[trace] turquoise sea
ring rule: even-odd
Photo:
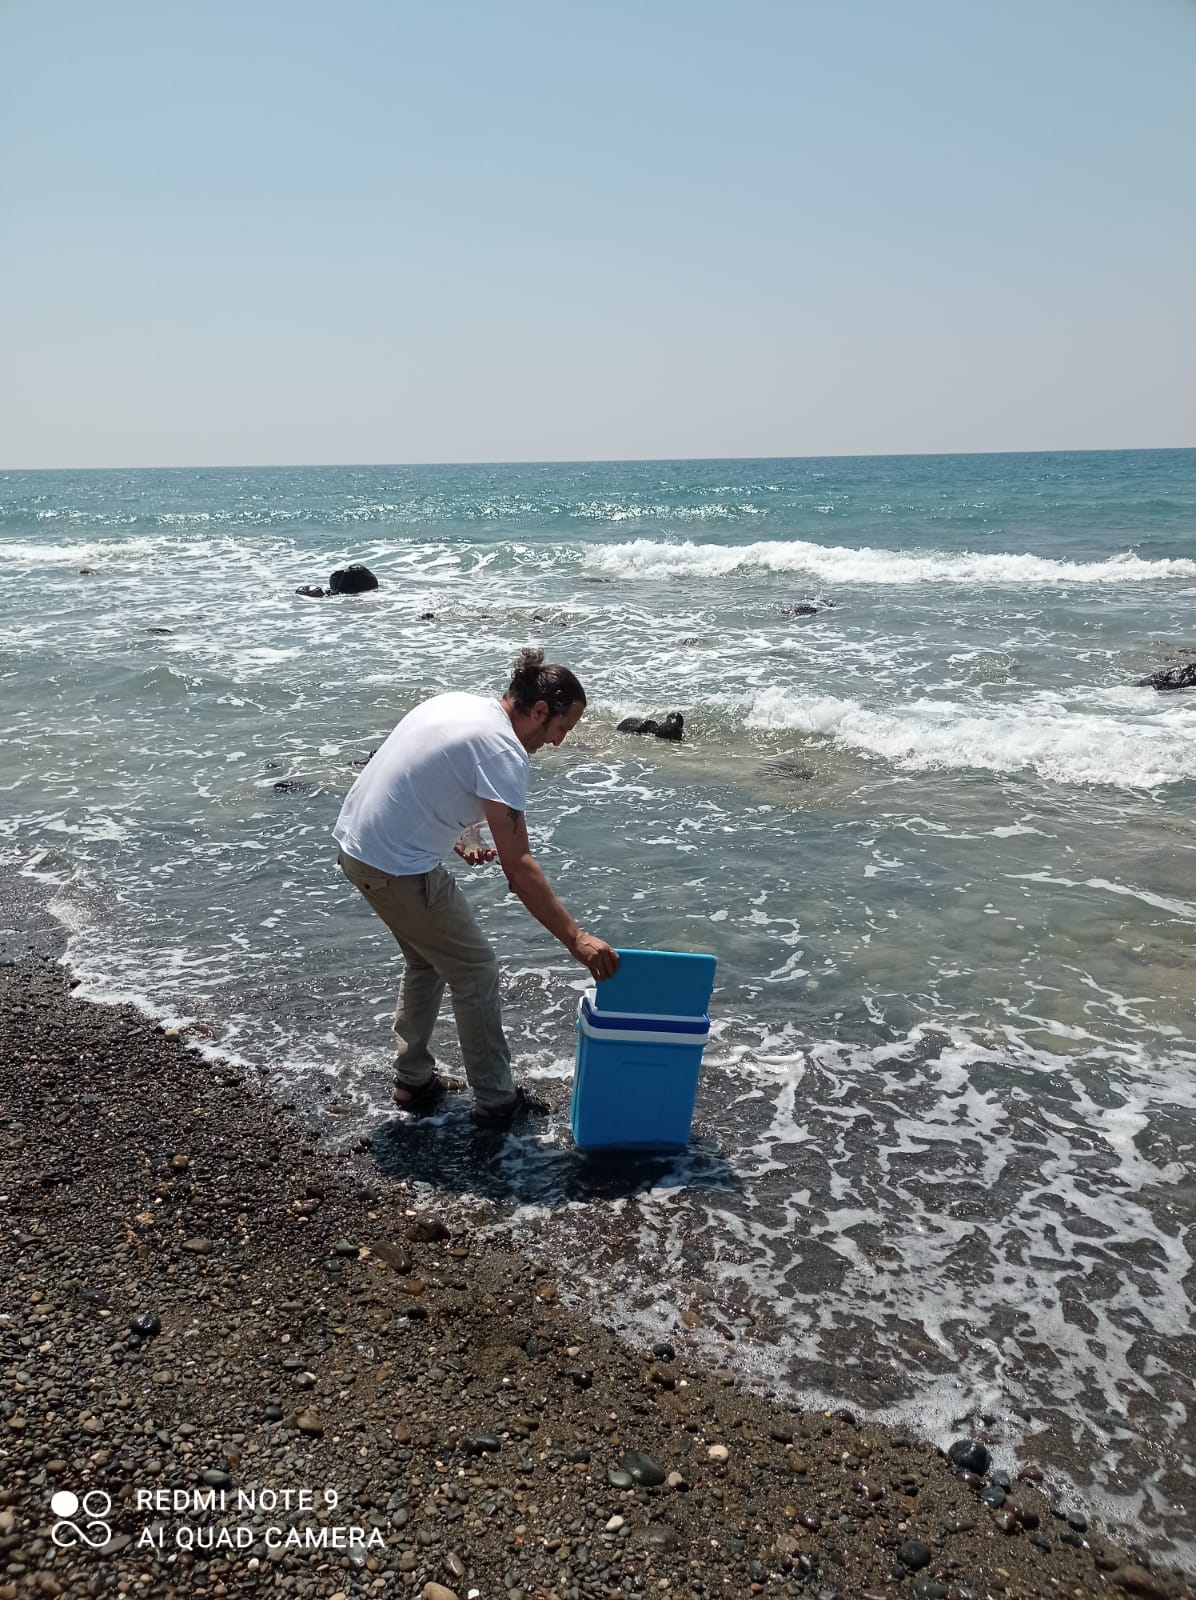
[[[1196,648],[1196,451],[1124,453],[517,466],[0,473],[0,673],[5,705],[0,867],[43,884],[85,996],[134,999],[157,1015],[211,1030],[204,1048],[248,1061],[337,1143],[372,1135],[376,1158],[555,1263],[564,1293],[640,1338],[651,1330],[809,1403],[847,1405],[942,1440],[977,1428],[1004,1465],[1037,1460],[1065,1498],[1131,1527],[1147,1547],[1196,1561],[1196,1245],[1196,691],[1160,694],[1134,680]],[[570,1151],[564,1109],[583,974],[509,896],[495,867],[467,887],[505,959],[507,1011],[517,1062],[563,1109],[481,1160],[454,1118],[413,1126],[388,1119],[387,1034],[397,969],[383,931],[337,873],[329,830],[358,763],[418,699],[449,686],[497,692],[527,642],[575,668],[590,706],[574,738],[535,757],[529,828],[543,866],[578,919],[618,945],[712,950],[720,965],[693,1147],[686,1157],[595,1174]],[[293,592],[350,560],[368,563],[382,587],[363,597],[308,600]],[[680,710],[687,726],[680,746],[616,733],[621,717]],[[446,1018],[444,1062],[458,1060]]]

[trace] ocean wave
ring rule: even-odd
[[[1196,577],[1196,560],[1181,558],[1146,560],[1127,552],[1095,562],[1063,561],[1024,553],[928,552],[908,553],[880,548],[829,547],[801,540],[761,541],[745,545],[696,544],[691,541],[639,540],[592,549],[586,553],[586,567],[598,574],[642,579],[693,578],[709,579],[746,571],[805,573],[838,584],[909,585],[928,583],[970,585],[1055,586],[1132,583]]]
[[[1060,696],[1043,694],[1016,707],[985,711],[953,702],[924,699],[883,709],[864,708],[857,700],[798,696],[782,688],[769,688],[756,694],[747,710],[747,726],[760,730],[786,730],[829,737],[850,748],[883,757],[903,771],[969,769],[1005,773],[1030,771],[1049,781],[1151,790],[1196,779],[1196,707],[1180,706],[1136,718],[1103,715],[1068,705]]]
[[[162,547],[162,541],[146,537],[119,540],[71,542],[59,544],[7,541],[0,544],[0,560],[15,564],[34,565],[74,565],[118,556],[122,558],[150,556],[159,553]]]

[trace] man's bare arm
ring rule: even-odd
[[[555,894],[531,852],[524,814],[499,802],[484,801],[486,819],[508,884],[530,913],[597,979],[611,976],[618,967],[618,954],[602,940],[583,931]]]

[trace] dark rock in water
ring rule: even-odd
[[[329,589],[332,594],[357,594],[379,588],[379,581],[369,568],[361,564],[353,563],[347,567],[332,572],[329,582]]]
[[[350,760],[348,766],[355,768],[364,768],[376,753],[378,747],[373,747],[365,758]]]
[[[1196,662],[1188,662],[1168,668],[1164,668],[1138,681],[1138,686],[1148,686],[1160,691],[1169,690],[1176,690],[1196,687]]]
[[[172,634],[173,630],[169,628],[158,626],[155,626],[146,628],[146,633],[151,635],[168,636]]]
[[[277,781],[273,784],[273,791],[277,794],[307,794],[313,792],[314,786],[310,781],[299,779],[285,779]]]
[[[802,603],[795,606],[786,608],[784,614],[788,616],[797,617],[816,615],[820,609],[817,605],[810,603]]]
[[[98,575],[97,569],[86,567],[79,570],[79,575]]]
[[[955,1467],[982,1475],[986,1473],[991,1463],[991,1455],[987,1448],[979,1441],[968,1439],[954,1441],[947,1453],[949,1460]]]
[[[683,717],[680,712],[668,713],[661,722],[653,718],[642,719],[637,717],[627,717],[618,724],[616,731],[641,734],[653,734],[660,738],[671,740],[681,740],[683,736]]]
[[[435,612],[427,611],[420,614],[419,620],[424,621],[428,621],[437,620]]]
[[[297,588],[295,591],[296,595],[313,598],[324,598],[327,592],[323,587],[316,585],[305,585]]]
[[[982,1503],[994,1509],[1002,1507],[1006,1499],[1006,1492],[1000,1487],[994,1484],[988,1486],[981,1491],[979,1498]]]
[[[912,1571],[916,1571],[929,1565],[933,1554],[929,1546],[919,1540],[907,1540],[902,1542],[897,1551],[898,1558],[904,1567]]]

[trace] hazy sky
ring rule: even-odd
[[[0,0],[0,308],[0,463],[3,467],[622,458],[1196,445],[1196,4],[1191,0],[618,0],[420,0],[136,0]]]

